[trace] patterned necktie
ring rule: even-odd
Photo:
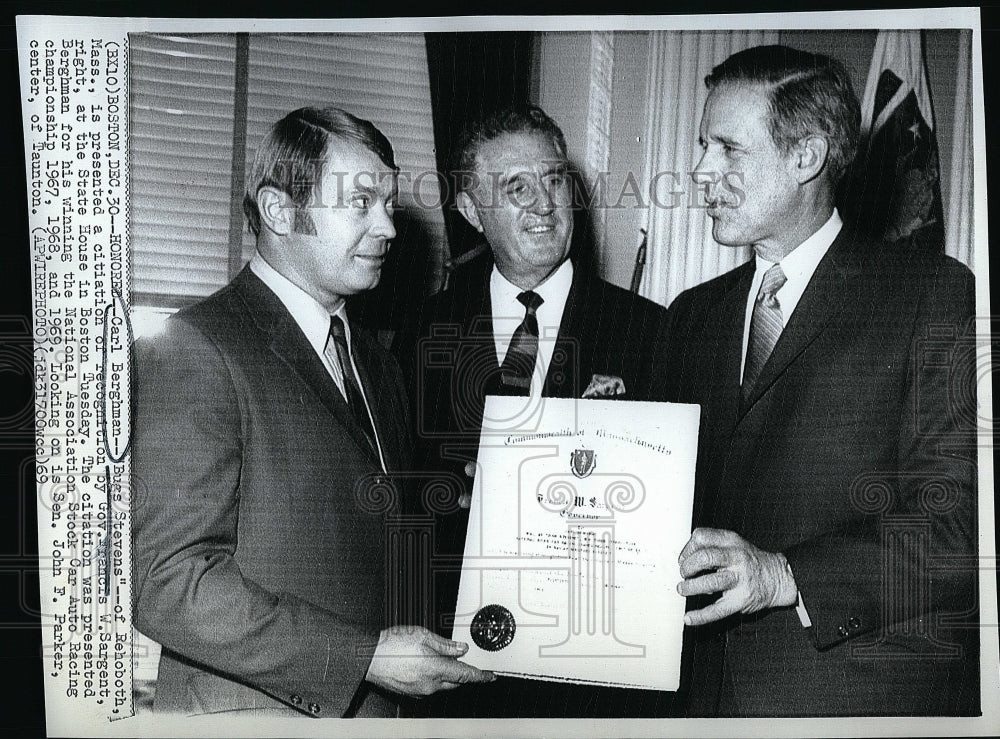
[[[336,358],[330,356],[330,340],[327,344],[327,354],[329,358],[338,362],[341,372],[347,403],[373,451],[378,454],[375,434],[358,378],[355,374],[347,341],[344,323],[338,315],[332,315],[330,326],[330,337],[335,348]]]
[[[783,329],[783,322],[780,304],[775,295],[778,290],[785,284],[786,278],[779,264],[775,264],[765,272],[752,313],[747,351],[742,384],[742,400],[747,401],[763,367],[773,350]]]
[[[524,291],[517,296],[517,300],[525,306],[525,317],[514,332],[501,367],[501,386],[507,395],[529,396],[530,385],[535,366],[538,349],[539,333],[536,311],[544,301],[538,294],[532,291]]]

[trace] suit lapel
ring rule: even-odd
[[[269,348],[282,361],[290,367],[319,398],[322,403],[360,447],[373,457],[371,447],[342,395],[322,362],[298,325],[280,299],[246,266],[233,282],[243,296],[247,311],[254,319],[258,326],[270,336]]]
[[[593,365],[590,354],[595,350],[594,343],[587,334],[594,329],[589,323],[589,296],[594,293],[592,281],[584,275],[584,270],[574,268],[574,275],[564,308],[559,330],[542,389],[542,397],[562,398],[580,397],[591,378],[577,376]]]
[[[487,356],[481,357],[477,356],[474,361],[476,365],[486,371],[486,380],[483,394],[498,394],[500,390],[500,367],[496,354],[496,339],[492,315],[492,298],[490,288],[490,280],[493,264],[492,260],[486,260],[485,270],[466,282],[465,292],[456,306],[460,312],[457,317],[463,327],[464,336],[471,339],[468,349],[474,353],[481,351]],[[479,402],[485,402],[481,397]]]
[[[395,394],[388,391],[394,383],[388,372],[383,358],[375,352],[374,340],[361,333],[362,329],[352,330],[352,350],[362,386],[371,411],[387,469],[400,469],[395,433],[389,426],[389,419],[401,419],[403,411],[392,402]]]
[[[756,383],[742,410],[746,413],[816,338],[821,335],[844,305],[848,280],[854,269],[847,251],[850,240],[845,227],[819,264],[799,302],[781,334],[770,357],[762,368]]]
[[[700,361],[690,363],[691,373],[686,379],[701,389],[695,398],[702,406],[702,426],[699,436],[699,470],[696,481],[700,493],[695,498],[694,521],[699,522],[712,521],[719,491],[718,476],[723,466],[718,462],[728,456],[734,430],[739,420],[740,402],[740,373],[746,304],[754,273],[754,261],[742,265],[728,288],[708,309],[697,316],[701,322],[691,346],[678,346],[678,353],[695,352]],[[691,339],[684,335],[685,343]]]
[[[713,399],[718,409],[717,415],[728,428],[734,425],[738,418],[740,399],[740,372],[747,297],[752,283],[754,272],[754,262],[750,261],[740,268],[743,272],[724,295],[718,305],[718,312],[715,317],[710,317],[707,323],[716,325],[720,333],[718,340],[721,361],[714,370],[710,367],[705,369],[716,377],[713,387]]]

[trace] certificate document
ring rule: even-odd
[[[468,663],[503,674],[539,679],[669,690],[678,688],[685,599],[675,591],[680,578],[677,559],[691,532],[699,406],[682,404],[543,398],[529,428],[522,427],[506,435],[482,434],[458,597],[453,638],[469,643]],[[526,399],[489,396],[486,400],[484,419],[511,418]]]

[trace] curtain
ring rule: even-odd
[[[967,265],[970,269],[974,269],[973,220],[973,179],[971,69],[971,31],[965,30],[960,33],[955,90],[955,99],[952,136],[950,183],[950,198],[945,219],[945,253]]]

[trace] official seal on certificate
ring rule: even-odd
[[[481,649],[492,652],[498,651],[508,646],[513,639],[516,631],[516,622],[510,611],[503,606],[496,604],[490,604],[480,609],[473,618],[470,630],[473,642]]]

